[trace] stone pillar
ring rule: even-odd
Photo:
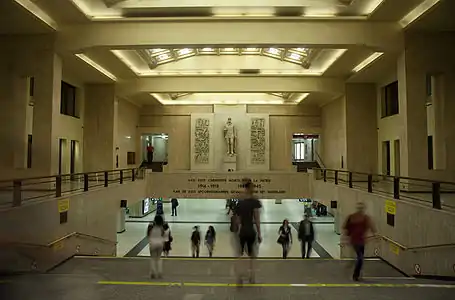
[[[13,150],[13,165],[15,169],[23,169],[27,168],[27,144],[28,140],[27,123],[27,111],[29,107],[29,81],[27,77],[17,75],[13,78],[13,82],[11,87],[13,90],[12,101],[13,99],[13,108],[9,113],[14,116],[12,125],[13,129],[11,135],[14,139],[12,144]]]
[[[346,102],[345,106],[346,122],[346,157],[346,168],[351,171],[361,172],[376,173],[377,169],[378,148],[377,145],[377,125],[376,112],[377,108],[376,99],[376,88],[374,84],[365,83],[359,84],[350,83],[346,85]]]
[[[84,171],[88,172],[92,171],[111,170],[115,168],[115,164],[117,116],[117,108],[115,93],[115,84],[98,84],[96,85],[86,85],[85,91],[86,95],[84,122]]]
[[[33,135],[32,156],[33,160],[32,167],[36,172],[36,175],[52,175],[58,173],[58,138],[55,133],[55,129],[58,125],[57,120],[60,113],[61,90],[62,72],[62,63],[60,57],[54,53],[49,51],[44,51],[40,57],[41,61],[35,77],[35,99],[32,137]]]

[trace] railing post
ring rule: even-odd
[[[338,170],[335,170],[335,175],[334,173],[335,179],[335,183],[337,186],[338,182]]]
[[[371,193],[373,192],[373,177],[370,173],[368,176],[368,192]]]
[[[353,188],[353,176],[352,172],[349,172],[348,174],[349,188]]]
[[[13,183],[13,205],[14,207],[19,206],[21,206],[22,197],[21,190],[22,182],[19,180],[15,180]]]
[[[84,176],[84,191],[88,191],[89,187],[89,177],[87,173],[85,173]]]
[[[108,187],[109,178],[109,174],[106,170],[104,173],[104,187]]]
[[[433,204],[433,208],[438,209],[442,209],[441,198],[440,183],[438,182],[433,182],[432,185],[432,194]]]
[[[62,177],[63,176],[59,175],[55,177],[56,181],[56,197],[61,197],[62,191]]]
[[[327,171],[325,168],[323,171],[323,176],[324,182],[327,182]]]
[[[123,170],[120,170],[120,184],[123,184]]]
[[[132,171],[132,181],[135,181],[135,169],[130,170]]]
[[[400,199],[400,178],[398,177],[394,177],[393,183],[393,187],[394,199]]]

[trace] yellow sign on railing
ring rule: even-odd
[[[396,215],[396,202],[391,200],[386,200],[385,209],[387,213],[392,215]]]
[[[62,200],[58,200],[58,212],[61,213],[69,211],[69,205],[70,207],[69,199],[60,199]]]

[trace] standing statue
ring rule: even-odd
[[[229,117],[224,127],[224,137],[226,141],[227,151],[227,155],[231,156],[235,155],[236,137],[236,131],[235,127],[232,122],[231,118]]]

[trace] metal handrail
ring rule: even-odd
[[[409,247],[402,244],[386,236],[382,235],[377,235],[373,236],[367,237],[367,239],[382,239],[395,245],[404,251],[418,251],[426,249],[433,249],[442,248],[455,247],[455,242],[453,243],[449,243],[439,244],[429,245],[415,246]],[[341,243],[338,245],[343,245],[347,243]]]
[[[327,171],[332,171],[340,173],[348,173],[364,175],[369,175],[381,177],[396,178],[407,180],[421,181],[430,183],[437,182],[441,184],[444,184],[455,185],[455,182],[449,182],[437,180],[433,180],[427,179],[408,177],[398,176],[389,175],[385,174],[377,174],[361,172],[355,172],[347,170],[339,169],[319,168],[314,168],[314,170],[318,170],[322,171],[326,170]]]
[[[47,248],[49,248],[56,244],[74,236],[78,236],[90,238],[107,243],[115,244],[115,246],[118,242],[114,241],[83,233],[75,232],[71,232],[73,233],[68,234],[49,243],[45,244],[27,243],[21,242],[17,242],[3,243],[5,244],[14,245],[18,245],[30,247]]]
[[[322,168],[325,169],[325,164],[321,157],[317,151],[313,152],[315,153],[319,161],[319,164],[320,162]]]
[[[88,175],[93,174],[106,173],[104,172],[110,173],[114,172],[127,171],[131,171],[139,169],[137,168],[127,168],[123,169],[103,170],[89,172],[75,173],[61,174],[42,176],[30,177],[16,178],[5,180],[0,180],[0,184],[1,183],[16,181],[24,181],[28,180],[45,179],[58,177],[73,176],[78,176],[86,174]]]

